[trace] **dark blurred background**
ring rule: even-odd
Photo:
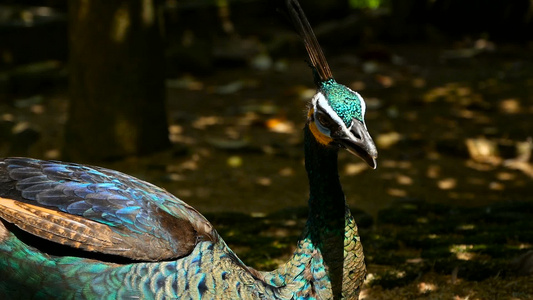
[[[90,163],[117,169],[162,186],[204,213],[240,257],[256,268],[270,269],[287,259],[305,221],[308,189],[303,164],[301,129],[305,121],[304,108],[315,92],[304,48],[284,14],[283,1],[230,0],[164,1],[3,1],[0,5],[0,156],[25,156]],[[340,152],[340,175],[348,200],[360,227],[370,273],[362,299],[527,299],[533,297],[533,217],[533,139],[533,3],[528,0],[470,0],[302,0],[301,4],[316,33],[337,80],[364,95],[368,107],[366,122],[380,152],[376,172],[346,153]]]

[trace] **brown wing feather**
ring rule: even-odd
[[[150,235],[142,235],[130,236],[122,235],[110,229],[107,225],[92,221],[85,218],[7,198],[0,198],[0,217],[25,231],[45,239],[76,248],[133,258],[140,260],[154,260],[165,259],[172,254],[176,254],[174,249],[165,249],[169,246],[162,241]],[[184,255],[188,254],[196,244],[196,235],[192,234],[181,236],[187,246],[182,249]],[[191,223],[178,219],[179,225],[175,221],[172,227],[179,232],[194,232]]]

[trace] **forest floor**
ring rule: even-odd
[[[402,46],[368,48],[365,55],[374,59],[361,59],[362,54],[345,53],[329,59],[336,79],[362,94],[367,102],[367,126],[377,145],[379,153],[377,170],[372,170],[356,158],[342,151],[339,157],[340,174],[348,202],[358,221],[369,272],[361,299],[533,299],[533,167],[531,158],[533,126],[533,62],[531,49],[514,45],[498,45],[494,51],[467,45],[457,50],[424,45]],[[204,76],[181,76],[167,81],[170,131],[174,149],[147,157],[138,157],[102,165],[137,176],[165,188],[205,214],[229,244],[245,262],[260,269],[272,269],[288,258],[305,223],[308,188],[303,164],[302,133],[306,106],[314,91],[311,73],[303,60],[274,59],[273,64],[259,70],[244,66],[218,69]],[[62,127],[65,123],[68,100],[65,86],[38,93],[0,104],[1,132],[0,154],[61,159]]]

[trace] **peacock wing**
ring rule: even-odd
[[[131,259],[153,261],[177,258],[189,254],[198,242],[204,240],[216,240],[217,236],[210,223],[195,209],[166,191],[151,184],[120,172],[103,168],[55,161],[48,161],[26,158],[7,158],[0,160],[0,217],[25,231],[51,241],[90,251],[123,256]]]

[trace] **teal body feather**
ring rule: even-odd
[[[274,271],[260,272],[246,266],[225,243],[208,221],[195,209],[161,188],[117,171],[77,164],[24,158],[0,159],[0,299],[357,299],[366,274],[363,251],[356,224],[347,206],[338,175],[337,156],[339,149],[344,148],[366,161],[372,168],[376,167],[377,151],[364,123],[365,105],[362,97],[334,80],[318,43],[298,3],[294,0],[286,0],[290,11],[308,52],[317,85],[317,93],[311,101],[304,131],[305,165],[309,181],[309,216],[302,235],[290,260]]]

